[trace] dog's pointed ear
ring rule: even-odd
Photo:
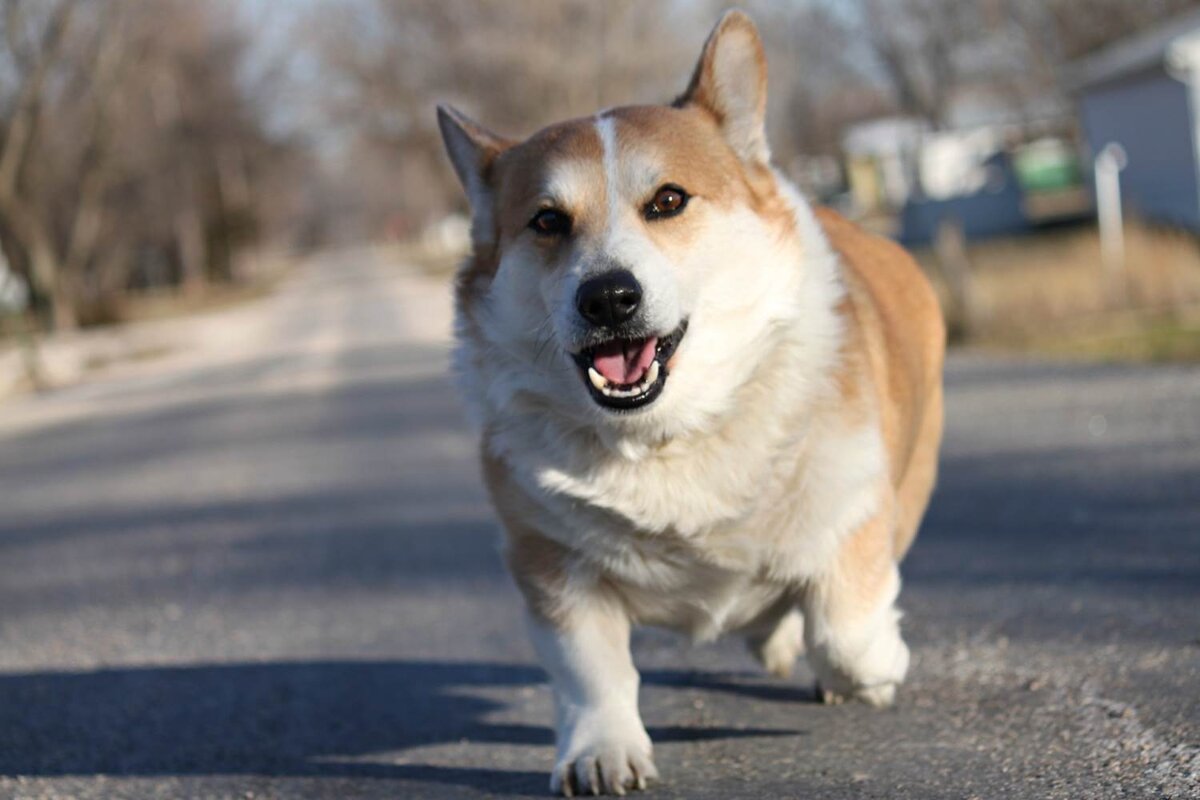
[[[473,212],[478,213],[484,209],[489,197],[489,173],[495,158],[513,143],[483,127],[448,105],[438,105],[437,110],[439,127],[449,157],[456,173],[467,194]]]
[[[716,119],[727,142],[742,160],[751,164],[768,165],[770,157],[765,128],[767,84],[767,67],[764,49],[755,24],[745,13],[733,9],[722,17],[708,38],[687,90],[674,102],[677,107],[696,105],[709,111]]]

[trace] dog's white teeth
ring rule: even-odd
[[[607,392],[608,381],[592,367],[588,367],[588,375],[589,379],[595,388],[603,392]]]
[[[651,365],[647,370],[641,381],[631,387],[621,388],[604,377],[593,367],[587,369],[588,378],[597,391],[608,397],[619,398],[626,398],[635,397],[645,393],[656,383],[659,377],[661,365],[658,361],[653,361]]]

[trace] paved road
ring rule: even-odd
[[[412,338],[414,316],[437,320],[442,291],[421,295],[388,264],[361,253],[315,265],[274,298],[232,313],[224,330],[238,345],[132,368],[47,397],[0,406],[0,797],[429,798],[542,795],[552,753],[548,696],[518,622],[518,605],[495,553],[491,519],[473,466],[473,445],[444,376],[446,347]],[[644,710],[666,782],[652,790],[656,798],[993,798],[1200,797],[1200,368],[1060,366],[963,356],[951,360],[944,476],[924,531],[905,566],[905,626],[916,662],[897,709],[815,705],[805,671],[788,683],[762,677],[736,641],[694,648],[666,633],[639,633],[634,651],[645,675]]]

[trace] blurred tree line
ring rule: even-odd
[[[60,329],[108,319],[113,300],[133,287],[174,285],[192,293],[209,282],[233,279],[242,249],[260,241],[278,221],[279,188],[303,172],[304,153],[295,143],[271,134],[243,75],[252,33],[234,24],[228,3],[217,0],[4,0],[0,13],[0,244],[8,268],[28,284],[33,310],[47,326]]]
[[[345,132],[342,166],[353,196],[340,206],[365,230],[407,235],[461,204],[461,195],[444,161],[433,112],[436,102],[450,102],[501,133],[522,137],[551,122],[617,104],[668,102],[684,89],[706,34],[727,4],[713,0],[514,0],[493,3],[470,0],[366,0],[353,5],[359,13],[347,14],[345,2],[320,3],[310,21],[309,34],[329,90],[321,100],[326,121]],[[767,37],[771,60],[774,142],[777,159],[784,162],[800,152],[829,152],[845,123],[886,109],[882,90],[854,56],[866,50],[852,40],[853,29],[833,5],[820,2],[783,3],[753,0],[746,4]]]
[[[608,105],[671,100],[683,87],[707,31],[729,3],[718,0],[512,0],[492,3],[473,0],[327,0],[314,8],[306,35],[325,81],[321,103],[326,123],[342,131],[342,203],[352,235],[388,233],[406,236],[463,203],[442,156],[432,110],[436,102],[448,101],[502,133],[521,137],[556,119],[591,113]],[[1081,55],[1198,5],[1197,0],[747,0],[739,4],[755,18],[766,41],[771,77],[769,120],[775,161],[787,168],[803,157],[838,154],[844,129],[855,122],[890,114],[912,115],[938,130],[953,124],[951,108],[967,92],[1023,115],[1071,104],[1065,85],[1069,64]]]

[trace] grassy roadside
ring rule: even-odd
[[[1068,334],[1031,341],[1023,347],[1024,351],[1060,357],[1107,361],[1200,362],[1200,318],[1181,319],[1173,316],[1163,317],[1149,316],[1136,323],[1110,323],[1082,333]]]
[[[954,302],[937,256],[929,250],[914,253],[936,285],[948,315],[966,321],[962,344],[984,350],[1104,361],[1200,361],[1200,240],[1188,233],[1132,223],[1126,227],[1126,254],[1124,271],[1111,276],[1103,266],[1097,232],[1092,225],[1032,235],[974,243],[968,247],[967,311]]]
[[[179,348],[180,333],[186,330],[190,320],[236,308],[272,294],[291,270],[295,260],[273,255],[249,276],[237,283],[208,285],[197,291],[185,292],[174,289],[131,293],[118,298],[106,308],[105,322],[62,333],[33,332],[30,318],[25,315],[0,316],[0,399],[12,395],[55,388],[76,382],[87,374],[118,364],[149,360],[166,356]]]
[[[290,271],[295,260],[284,256],[274,255],[263,258],[264,264],[258,267],[253,275],[230,283],[208,283],[194,291],[187,292],[175,287],[132,291],[108,301],[99,316],[102,321],[86,325],[78,330],[83,333],[142,322],[176,318],[218,311],[266,297],[274,291]],[[23,315],[0,315],[0,348],[16,336],[28,336],[31,330],[29,317]]]
[[[263,298],[271,294],[282,279],[282,275],[274,275],[268,278],[245,283],[213,285],[193,294],[170,291],[144,292],[124,298],[121,304],[119,324],[124,324],[194,315],[222,310]]]
[[[441,281],[451,280],[467,254],[453,249],[433,247],[416,242],[388,244],[384,247],[388,260],[398,264],[410,265],[416,268],[422,275]]]

